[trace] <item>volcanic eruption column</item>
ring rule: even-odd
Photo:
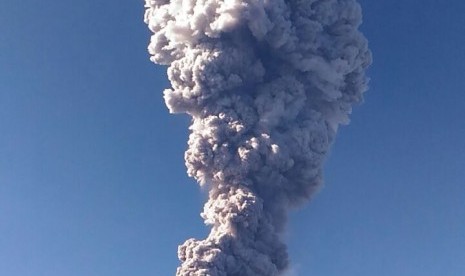
[[[322,165],[340,124],[347,124],[352,105],[361,101],[363,92],[367,89],[366,67],[371,63],[371,55],[365,38],[358,30],[361,20],[361,6],[354,0],[146,0],[145,20],[153,34],[148,48],[153,62],[167,66],[172,88],[164,90],[164,98],[171,113],[187,113],[192,117],[191,132],[185,157],[188,174],[209,191],[208,198],[201,216],[212,230],[205,240],[189,239],[179,247],[178,254],[181,264],[177,271],[177,276],[271,276],[283,274],[289,264],[286,247],[280,240],[288,210],[307,201],[322,186]]]

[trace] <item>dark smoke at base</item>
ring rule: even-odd
[[[146,0],[145,20],[153,34],[149,48],[152,62],[168,66],[168,74],[172,87],[164,91],[165,102],[172,113],[186,113],[192,116],[191,132],[185,157],[188,174],[209,190],[209,197],[201,215],[212,230],[205,240],[190,239],[180,246],[178,253],[181,264],[177,271],[177,276],[275,276],[284,272],[289,262],[285,245],[280,240],[280,235],[284,229],[288,210],[307,201],[322,186],[322,166],[340,124],[348,124],[353,104],[361,102],[363,92],[367,90],[366,68],[372,61],[365,37],[358,31],[361,20],[361,8],[355,0],[175,0]]]

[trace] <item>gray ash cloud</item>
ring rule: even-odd
[[[288,210],[307,202],[322,185],[322,167],[339,125],[348,123],[353,105],[362,101],[362,94],[367,88],[366,68],[372,61],[365,37],[358,30],[362,18],[360,5],[354,0],[269,0],[265,1],[215,0],[146,0],[145,20],[153,34],[148,48],[153,62],[168,66],[168,75],[172,87],[163,91],[166,103],[171,113],[187,113],[192,117],[191,132],[185,157],[188,174],[208,190],[208,198],[201,216],[211,228],[210,234],[203,240],[189,239],[179,247],[178,254],[181,264],[177,271],[177,276],[269,276],[280,275],[288,268],[289,262],[285,244],[281,241],[280,236],[284,229]]]

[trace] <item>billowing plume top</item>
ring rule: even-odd
[[[209,189],[209,198],[201,215],[212,230],[205,240],[190,239],[180,246],[178,254],[182,263],[177,272],[178,276],[202,275],[221,276],[278,275],[287,269],[288,263],[286,248],[279,238],[285,224],[287,210],[308,200],[322,184],[322,166],[339,125],[348,123],[353,104],[360,102],[367,83],[364,70],[372,62],[366,39],[358,30],[361,20],[361,8],[355,0],[196,0],[146,0],[145,21],[153,33],[149,47],[152,62],[169,66],[168,74],[172,87],[164,91],[164,97],[169,110],[174,113],[186,113],[192,116],[191,132],[185,157],[188,174]]]

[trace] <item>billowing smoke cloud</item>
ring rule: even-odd
[[[288,210],[307,201],[322,186],[322,165],[339,125],[348,123],[352,105],[361,101],[363,92],[367,89],[365,70],[372,60],[366,39],[358,30],[361,20],[361,8],[355,0],[146,0],[145,20],[153,34],[149,47],[152,62],[168,66],[168,74],[172,87],[164,91],[165,102],[172,113],[186,113],[192,116],[191,132],[185,157],[188,174],[209,190],[209,197],[201,215],[212,230],[205,240],[190,239],[180,246],[178,253],[181,264],[177,271],[178,276],[271,276],[283,274],[289,263],[286,247],[280,240]]]

